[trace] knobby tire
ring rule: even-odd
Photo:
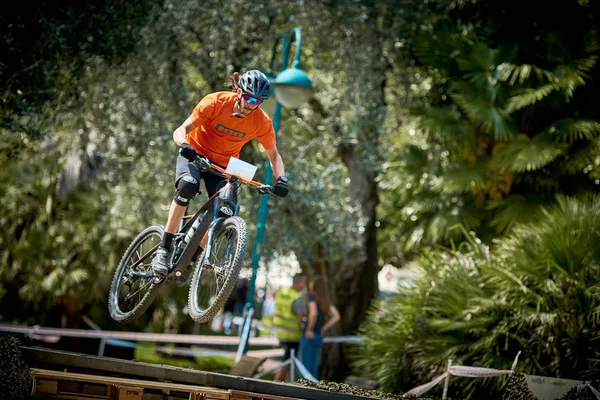
[[[159,243],[163,235],[164,231],[162,227],[157,225],[152,225],[147,228],[138,235],[130,245],[124,254],[116,269],[111,285],[108,301],[108,307],[110,315],[114,320],[123,323],[127,323],[139,317],[152,303],[159,291],[160,285],[154,284],[153,277],[145,278],[140,277],[133,279],[132,287],[128,287],[123,279],[124,274],[128,271],[131,265],[137,261],[141,257],[145,256],[143,260],[136,268],[145,271],[151,270],[150,263],[154,254],[153,251],[148,253],[155,243]],[[120,295],[123,293],[129,292],[138,293],[132,301],[132,309],[124,310],[125,301],[121,302]],[[138,291],[137,287],[138,283],[141,287]]]
[[[243,219],[237,216],[233,216],[224,220],[215,233],[214,237],[211,262],[224,268],[220,274],[210,267],[204,267],[207,255],[203,254],[195,267],[188,298],[188,308],[190,317],[198,322],[207,322],[219,312],[235,287],[242,263],[247,244],[248,234],[246,223]],[[226,260],[222,259],[225,248],[229,240],[234,240],[234,244],[230,258]]]

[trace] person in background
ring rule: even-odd
[[[275,335],[271,328],[272,328],[274,314],[275,312],[275,300],[272,288],[267,288],[261,305],[262,309],[262,313],[261,313],[259,330],[258,331],[260,336],[269,337],[275,337]]]
[[[283,361],[290,359],[292,348],[298,354],[300,341],[302,337],[302,323],[305,316],[305,303],[303,297],[303,291],[306,285],[306,275],[299,273],[293,276],[292,287],[279,289],[275,295],[275,310],[273,318],[273,326],[276,336],[284,350]],[[274,381],[284,381],[288,379],[289,370],[289,366],[286,365],[277,370]]]
[[[318,379],[318,370],[321,352],[323,344],[323,334],[333,326],[340,321],[340,315],[338,310],[331,302],[328,295],[323,278],[319,275],[315,275],[310,281],[307,303],[307,311],[308,315],[306,324],[300,346],[300,357],[303,364],[312,376]]]

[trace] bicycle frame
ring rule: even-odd
[[[208,231],[208,237],[206,247],[204,251],[208,256],[205,261],[210,265],[210,257],[214,238],[214,234],[225,218],[220,216],[220,211],[222,206],[225,202],[222,195],[229,190],[235,190],[237,185],[237,177],[229,177],[223,187],[218,191],[194,214],[190,217],[177,233],[179,247],[181,245],[182,241],[198,218],[202,218],[201,222],[185,246],[184,246],[180,255],[171,266],[169,273],[183,269],[189,265],[204,236]],[[237,204],[228,204],[229,206],[233,205],[233,214],[230,216],[237,216],[239,212],[239,205]],[[212,215],[208,214],[212,207]],[[176,253],[173,257],[177,257]]]
[[[262,194],[272,194],[272,187],[255,181],[245,179],[226,173],[224,169],[211,163],[207,158],[201,157],[195,161],[203,171],[209,170],[225,178],[225,185],[206,201],[193,215],[185,216],[180,228],[175,236],[175,248],[167,277],[167,281],[179,278],[186,270],[206,233],[208,232],[207,244],[204,253],[208,255],[205,259],[205,264],[217,269],[211,262],[212,247],[215,233],[226,218],[219,215],[223,205],[233,209],[231,216],[237,216],[239,212],[239,204],[233,200],[232,191],[236,191],[240,183],[244,184],[258,191]],[[140,277],[153,277],[153,271],[135,271],[135,263],[131,269],[132,275]],[[200,223],[189,239],[186,244],[182,244],[191,228],[200,217]],[[226,252],[230,254],[233,244],[229,243]],[[148,251],[152,253],[158,248],[158,244]],[[212,215],[208,214],[212,207]],[[176,278],[171,274],[175,272]]]

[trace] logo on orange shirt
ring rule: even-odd
[[[239,138],[244,138],[246,135],[246,133],[229,128],[221,124],[217,124],[215,128],[218,132],[234,137]]]

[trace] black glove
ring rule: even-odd
[[[190,162],[195,161],[198,156],[198,154],[188,143],[184,142],[181,146],[179,152],[182,156],[190,161]]]
[[[287,183],[287,178],[283,177],[279,177],[276,184],[273,188],[273,192],[276,196],[281,197],[285,197],[288,195],[289,191]]]

